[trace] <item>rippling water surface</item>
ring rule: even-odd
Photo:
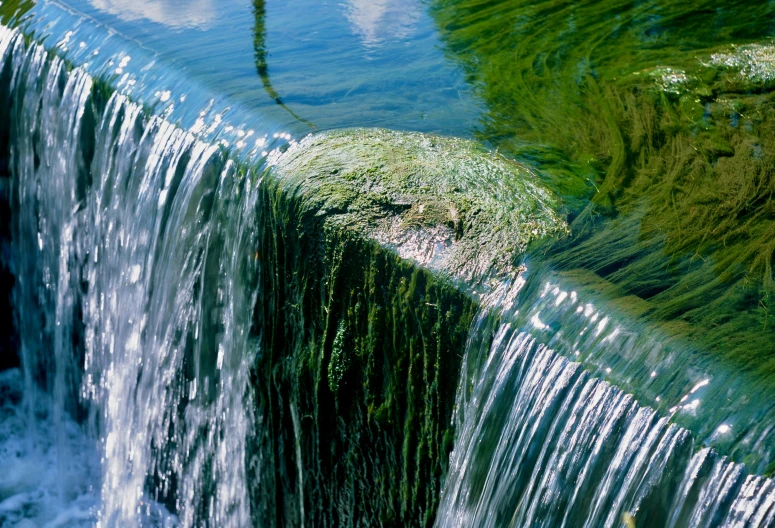
[[[460,69],[443,53],[434,22],[421,0],[333,1],[294,0],[287,2],[232,0],[199,0],[192,2],[172,0],[77,0],[65,2],[69,9],[87,16],[146,48],[161,61],[159,67],[175,70],[207,91],[240,104],[245,111],[257,112],[275,121],[279,127],[300,132],[347,126],[377,126],[468,136],[479,109]],[[42,0],[35,9],[52,22],[61,19],[58,11]],[[72,29],[70,21],[61,20],[50,31],[57,35]]]

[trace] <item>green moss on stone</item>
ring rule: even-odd
[[[256,523],[299,524],[302,505],[308,526],[352,525],[431,526],[454,437],[451,421],[462,351],[478,301],[472,290],[485,288],[489,279],[522,272],[517,263],[528,245],[541,237],[565,235],[567,228],[555,208],[558,202],[531,171],[470,141],[383,130],[346,130],[315,135],[270,158],[272,166],[262,180],[260,210],[265,231],[262,240],[262,296],[256,311],[256,327],[261,329],[263,354],[255,369],[259,420],[267,430],[257,453],[256,482],[274,481],[275,495],[266,496],[257,491]],[[301,438],[295,438],[291,409],[300,415]],[[284,447],[299,442],[301,459]],[[299,466],[304,476],[302,491],[296,481]]]
[[[347,229],[373,239],[424,266],[475,283],[511,272],[518,258],[532,241],[549,236],[558,237],[566,234],[567,228],[557,211],[559,202],[530,169],[489,151],[477,143],[460,139],[376,129],[351,129],[312,135],[271,159],[284,190],[301,198],[303,208],[325,217],[327,226]]]

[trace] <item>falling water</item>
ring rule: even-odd
[[[73,418],[89,423],[98,441],[101,500],[90,521],[102,526],[164,525],[197,526],[244,526],[250,523],[246,479],[247,439],[252,427],[248,386],[249,367],[257,351],[251,330],[256,293],[257,260],[254,249],[256,226],[254,176],[242,174],[217,146],[208,145],[159,118],[149,116],[117,92],[107,99],[81,69],[70,67],[38,45],[27,45],[18,33],[0,27],[0,53],[11,74],[11,170],[14,175],[12,235],[15,273],[18,282],[13,299],[18,312],[28,422],[33,429],[42,400],[55,429]],[[68,448],[83,450],[83,442],[71,446],[60,430],[57,451],[59,470],[72,475],[78,468],[60,467],[82,458],[68,456]],[[177,513],[177,519],[165,513],[165,506]]]
[[[261,425],[254,421],[250,373],[260,352],[252,309],[256,304],[259,269],[258,175],[237,165],[225,150],[144,111],[121,93],[109,94],[82,69],[74,68],[12,30],[0,28],[0,53],[10,109],[13,234],[14,303],[21,340],[23,375],[2,374],[0,392],[14,395],[0,401],[0,449],[17,454],[12,472],[17,475],[43,461],[41,474],[56,471],[57,478],[18,479],[0,506],[0,521],[16,522],[32,509],[40,522],[109,526],[247,526],[253,518],[248,486],[249,443]],[[621,526],[623,522],[646,526],[775,526],[775,484],[702,444],[662,409],[653,409],[552,348],[515,319],[502,315],[513,301],[522,310],[519,283],[485,309],[472,327],[463,365],[454,420],[457,434],[436,523],[440,526]],[[305,472],[301,441],[294,449],[298,478],[300,519],[305,519],[305,483],[319,477]],[[290,402],[294,438],[301,436],[303,417]],[[13,403],[24,392],[23,405]]]
[[[748,474],[743,464],[735,464],[709,448],[696,445],[690,432],[651,408],[640,405],[633,396],[590,374],[582,365],[557,354],[530,333],[514,326],[509,317],[497,318],[491,308],[481,311],[469,337],[457,399],[455,420],[458,432],[437,521],[437,527],[564,526],[617,527],[632,521],[638,526],[695,527],[763,527],[775,524],[775,481]],[[519,294],[526,281],[519,279],[503,298],[499,292],[493,305],[506,312],[513,302],[520,310],[530,313],[529,306],[519,306]]]

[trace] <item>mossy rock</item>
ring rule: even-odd
[[[754,43],[746,45],[736,45],[719,48],[716,52],[701,54],[688,61],[684,60],[685,68],[658,66],[635,72],[629,77],[629,81],[636,84],[645,77],[652,79],[656,88],[676,100],[681,96],[689,97],[699,103],[706,103],[718,99],[718,94],[753,94],[771,90],[775,85],[775,45],[764,43]],[[623,84],[628,84],[626,76]]]
[[[540,238],[564,236],[569,228],[558,213],[559,202],[530,169],[490,151],[473,141],[422,134],[376,129],[348,129],[312,135],[269,159],[282,188],[302,199],[304,209],[326,217],[327,227],[351,230],[394,250],[402,257],[475,285],[517,270],[518,258],[532,241]]]
[[[740,83],[744,89],[750,90],[755,89],[771,89],[775,84],[775,46],[770,43],[756,43],[742,46],[732,46],[728,49],[712,54],[705,65],[718,68],[722,73],[722,77],[728,84],[735,84]]]

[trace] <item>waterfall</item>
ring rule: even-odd
[[[88,423],[98,441],[102,493],[97,519],[99,526],[166,525],[173,522],[183,526],[244,526],[250,523],[246,476],[247,438],[253,427],[248,377],[259,348],[251,332],[257,285],[255,175],[240,172],[218,147],[207,144],[157,117],[148,117],[142,108],[116,92],[107,97],[83,70],[71,67],[36,44],[27,45],[19,33],[0,27],[0,55],[11,74],[11,151],[14,271],[17,278],[14,301],[18,316],[29,422],[47,394],[52,394],[48,411],[56,425],[72,417]],[[56,453],[62,464],[69,464],[65,438]],[[164,504],[177,513],[177,520],[164,513]]]
[[[736,464],[707,447],[696,444],[691,433],[608,382],[590,374],[582,365],[557,353],[523,327],[513,324],[515,312],[536,313],[519,299],[526,280],[521,279],[497,293],[472,326],[458,390],[455,418],[457,437],[436,523],[438,527],[564,526],[605,527],[631,526],[700,527],[766,527],[775,524],[775,481],[748,474],[743,464]],[[572,311],[586,305],[575,294],[551,296],[551,305],[569,299]]]
[[[13,487],[0,480],[0,523],[15,523],[33,511],[38,524],[92,526],[192,526],[302,525],[575,526],[762,527],[775,525],[775,482],[761,475],[773,449],[772,402],[744,412],[734,398],[745,384],[717,373],[711,385],[697,360],[645,349],[640,335],[619,346],[617,325],[577,296],[560,290],[538,301],[528,296],[523,265],[510,259],[535,239],[527,237],[517,246],[508,231],[480,236],[507,248],[514,281],[498,288],[495,278],[468,290],[446,262],[429,272],[419,257],[355,228],[364,211],[358,208],[359,187],[341,206],[336,187],[304,187],[304,182],[233,155],[226,143],[203,141],[204,120],[188,131],[141,105],[15,31],[0,26],[0,113],[10,135],[8,158],[11,174],[13,303],[18,326],[22,373],[0,374],[0,453],[12,455]],[[564,227],[548,196],[534,194],[530,170],[519,179],[494,182],[504,191],[493,201],[507,209],[513,205],[538,239],[541,225]],[[424,233],[426,217],[399,216],[415,205],[405,197],[390,196],[371,211],[396,233]],[[428,203],[442,223],[433,251],[458,242],[464,227],[439,191],[428,191]],[[326,134],[301,142],[284,151],[263,143],[269,132],[256,134],[267,160],[296,155]],[[657,363],[674,370],[637,395],[635,378],[649,374]],[[478,170],[497,175],[492,165],[471,163],[453,189],[460,194]],[[486,247],[468,245],[467,250],[489,269]],[[329,184],[343,170],[337,166],[316,175]],[[723,444],[730,427],[745,429],[733,444]],[[40,463],[38,483],[21,474]],[[379,179],[367,155],[360,168]],[[536,222],[535,202],[552,222]],[[571,317],[585,317],[584,327],[568,326]],[[717,420],[730,414],[740,421],[730,426]],[[493,187],[473,186],[490,200]],[[407,136],[378,132],[400,144]],[[700,394],[712,402],[698,411]],[[343,132],[340,147],[353,139]]]

